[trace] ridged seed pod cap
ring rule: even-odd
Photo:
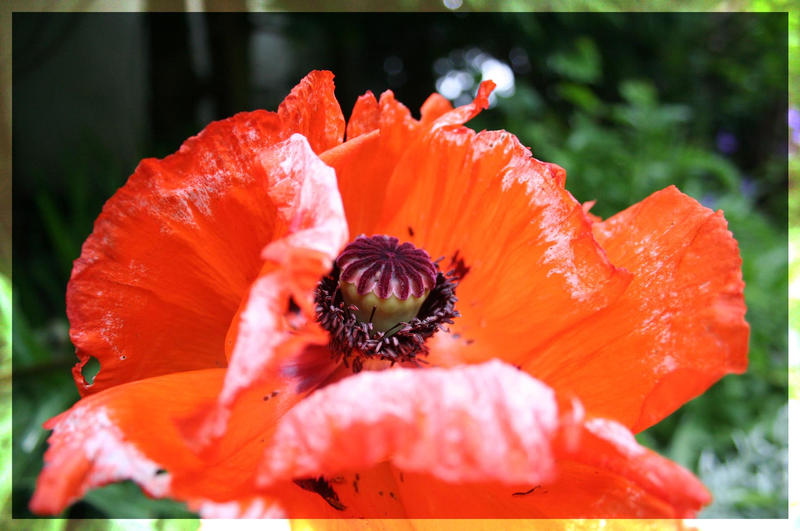
[[[340,269],[339,286],[344,302],[357,307],[356,315],[359,320],[372,323],[375,330],[388,331],[401,322],[408,322],[414,318],[436,282],[437,271],[427,252],[407,242],[400,243],[397,238],[384,235],[365,236],[361,235],[345,247],[335,262]]]

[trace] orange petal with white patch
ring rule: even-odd
[[[633,280],[621,298],[602,311],[579,323],[543,346],[532,350],[523,368],[549,384],[561,394],[578,396],[590,414],[617,420],[636,432],[651,426],[706,389],[725,374],[743,372],[747,366],[749,327],[744,319],[745,307],[739,250],[721,212],[714,212],[670,186],[609,219],[592,225],[593,233],[613,264],[633,273]]]
[[[343,507],[356,503],[365,491],[351,484],[357,472],[383,470],[385,485],[377,495],[396,502],[389,516],[428,517],[601,517],[680,517],[692,515],[711,499],[703,487],[687,470],[637,445],[628,429],[614,422],[598,419],[583,421],[570,414],[559,416],[553,391],[521,371],[495,360],[483,364],[446,369],[397,369],[375,373],[362,373],[323,388],[295,406],[280,420],[259,469],[257,483],[267,489],[293,478],[344,477],[345,482],[330,484]],[[308,513],[290,512],[294,517],[326,516],[324,496],[318,495],[318,506],[307,506]],[[280,502],[292,505],[295,496],[287,492]],[[340,518],[351,515],[346,509],[339,513]],[[574,503],[576,497],[586,503]]]
[[[332,73],[312,72],[293,90],[276,113],[261,111],[245,113],[209,125],[200,134],[186,141],[178,152],[161,160],[144,159],[129,180],[105,205],[73,268],[67,291],[67,312],[71,326],[70,334],[80,360],[72,372],[82,396],[119,384],[166,373],[226,366],[224,341],[232,318],[263,264],[262,248],[282,237],[296,220],[286,218],[283,211],[292,207],[293,194],[281,195],[270,183],[271,168],[264,166],[264,151],[300,132],[309,140],[312,150],[323,151],[341,142],[345,122],[333,93]],[[80,372],[92,356],[100,362],[100,371],[90,384]]]
[[[447,334],[441,333],[431,338],[431,364],[447,366],[465,362],[480,362],[496,355],[511,364],[521,364],[533,349],[546,343],[616,300],[630,282],[630,274],[612,264],[594,238],[591,225],[580,205],[560,184],[549,166],[535,160],[511,133],[492,131],[478,133],[457,125],[438,125],[408,148],[393,172],[388,193],[397,203],[395,208],[386,210],[375,231],[407,240],[426,250],[433,257],[445,257],[440,265],[444,272],[452,267],[463,271],[457,290],[459,316]]]

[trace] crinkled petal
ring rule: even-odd
[[[421,107],[420,112],[421,116],[420,121],[425,124],[433,121],[453,109],[452,104],[443,96],[437,93],[434,93],[428,97]]]
[[[165,470],[199,469],[201,463],[185,446],[172,420],[199,407],[212,405],[222,385],[225,369],[196,370],[145,379],[117,386],[83,399],[69,410],[50,420],[44,427],[53,430],[45,456],[45,464],[30,505],[34,512],[42,514],[58,514],[70,503],[84,495],[87,490],[110,482],[131,479],[137,482],[149,495],[159,497],[171,494],[171,475]]]
[[[325,387],[296,405],[280,420],[258,472],[257,484],[269,488],[293,478],[342,478],[329,484],[341,506],[348,507],[360,503],[361,497],[375,494],[397,503],[408,517],[679,517],[691,516],[710,499],[704,487],[685,469],[638,445],[630,432],[620,424],[603,419],[577,420],[568,416],[559,418],[553,392],[521,371],[495,360],[483,364],[447,369],[398,369],[376,373],[363,373]],[[296,506],[295,496],[278,496],[290,516],[316,517],[329,515],[322,498],[314,505]],[[384,477],[375,487],[365,483],[354,484],[356,472],[373,471],[389,463],[394,482]],[[339,517],[352,516],[344,508]]]
[[[634,279],[622,297],[611,306],[556,337],[544,347],[534,352],[524,368],[552,386],[561,394],[576,394],[590,414],[615,419],[637,432],[657,422],[706,389],[726,373],[741,373],[746,369],[749,328],[744,319],[745,309],[739,251],[721,212],[713,212],[670,186],[604,222],[593,223],[594,234],[607,253],[611,262],[632,272]]]
[[[286,205],[277,211],[284,236],[271,242],[262,253],[266,262],[261,275],[254,283],[236,321],[229,368],[214,373],[225,385],[205,386],[199,390],[203,398],[175,411],[165,408],[160,419],[172,428],[158,433],[177,439],[168,443],[159,438],[152,439],[157,451],[152,451],[150,439],[140,440],[133,434],[135,422],[147,424],[149,431],[155,424],[154,414],[139,410],[139,416],[127,418],[124,426],[112,426],[137,443],[146,456],[171,472],[172,494],[187,499],[202,485],[206,498],[224,497],[235,483],[248,479],[261,450],[255,442],[264,437],[275,424],[277,416],[300,398],[291,386],[292,381],[274,370],[265,371],[271,360],[325,343],[328,339],[309,317],[312,292],[320,277],[330,269],[334,257],[347,238],[346,226],[333,172],[314,155],[304,137],[295,134],[289,139],[263,150],[260,159],[264,184],[270,188],[271,197],[278,197]],[[76,408],[81,412],[91,405],[119,399],[120,410],[127,412],[138,401],[157,406],[161,402],[173,403],[175,392],[170,387],[175,380],[146,379],[138,388],[135,382],[121,387],[117,395],[114,387],[97,396],[98,400]],[[290,309],[289,297],[306,310],[297,312]],[[177,456],[195,456],[188,462],[182,462]],[[212,438],[216,444],[210,449],[203,448]],[[170,351],[163,356],[181,356],[178,351]],[[89,481],[81,484],[84,489],[97,484]],[[163,382],[150,388],[144,382]],[[202,482],[196,477],[200,469],[203,475]],[[191,387],[180,392],[191,394]]]
[[[306,75],[284,100],[279,107],[278,112],[283,128],[292,133],[302,134],[308,141],[315,153],[319,154],[342,143],[345,130],[345,122],[340,106],[334,95],[334,75],[328,71],[313,71]]]
[[[392,93],[388,91],[382,95],[382,102],[380,106],[372,91],[368,91],[357,99],[347,125],[347,141],[381,128],[382,114],[401,118],[401,122],[408,124],[413,124],[409,114],[403,110],[403,106],[394,100]],[[454,110],[449,101],[438,93],[432,93],[421,106],[419,123],[424,124],[429,124],[444,114]],[[384,117],[384,127],[390,125],[390,121]]]
[[[208,126],[202,133],[186,141],[178,152],[162,160],[145,159],[126,183],[106,204],[74,267],[67,292],[67,311],[79,361],[73,372],[81,394],[95,392],[120,383],[166,373],[225,366],[224,341],[229,324],[248,288],[262,267],[261,250],[292,227],[282,214],[293,195],[276,196],[271,189],[260,153],[298,130],[310,138],[315,149],[324,150],[341,140],[344,124],[334,96],[330,73],[313,72],[293,91],[276,114],[264,111],[246,112]],[[91,356],[100,360],[100,370],[92,383],[86,382],[80,372]]]
[[[377,101],[372,91],[368,91],[358,98],[355,104],[346,128],[346,137],[348,141],[377,129],[380,127],[380,109]]]
[[[323,161],[335,169],[348,223],[352,234],[371,233],[381,213],[388,203],[385,195],[388,179],[398,159],[407,145],[419,132],[420,124],[412,118],[409,110],[395,99],[391,91],[385,91],[377,104],[378,127],[375,128],[375,109],[368,95],[361,97],[354,110],[355,116],[351,118],[353,135],[348,136],[349,141],[320,155]]]
[[[646,478],[620,475],[606,468],[589,465],[577,461],[559,460],[557,464],[559,473],[551,482],[504,485],[496,483],[461,484],[454,485],[419,473],[407,474],[398,494],[406,506],[410,517],[498,518],[677,518],[695,515],[700,506],[709,500],[707,494],[699,500],[685,494],[680,506],[673,506],[656,492],[651,492]],[[668,486],[676,493],[681,493],[685,485],[675,481]],[[655,477],[670,471],[652,470],[651,474]],[[692,510],[685,510],[682,504],[688,501],[692,503]],[[678,467],[672,462],[670,468]]]
[[[212,518],[294,517],[308,515],[318,518],[405,518],[405,509],[399,498],[394,469],[385,462],[366,470],[346,473],[328,478],[305,478],[292,481],[280,481],[265,489],[261,489],[258,494],[227,502],[198,501],[189,505],[199,511],[203,517]],[[341,498],[346,496],[346,505]]]
[[[489,107],[489,96],[496,86],[493,81],[485,81],[480,84],[474,100],[470,104],[464,105],[442,114],[434,121],[435,127],[456,126],[464,124]],[[439,106],[442,104],[435,104]]]
[[[632,433],[624,426],[614,421],[600,418],[593,418],[583,422],[579,445],[565,444],[559,450],[559,469],[563,471],[561,481],[565,485],[562,491],[562,513],[596,517],[624,515],[630,517],[664,517],[681,518],[694,517],[699,509],[711,502],[711,496],[701,482],[687,470],[637,443]],[[574,480],[566,483],[570,473],[580,474]],[[582,493],[586,501],[576,503],[576,497]],[[576,507],[585,507],[586,513],[576,511]],[[592,470],[591,474],[584,473],[588,469]]]
[[[115,481],[132,479],[151,497],[169,497],[185,501],[194,509],[210,512],[232,510],[231,502],[239,502],[241,515],[255,514],[259,510],[274,516],[282,514],[274,502],[276,495],[271,493],[272,502],[250,507],[247,501],[255,496],[254,477],[265,447],[278,420],[298,399],[289,392],[283,392],[279,380],[264,383],[264,388],[251,390],[241,395],[231,410],[225,434],[216,444],[213,452],[197,452],[185,439],[182,428],[188,415],[213,408],[224,383],[225,369],[209,369],[170,374],[123,384],[84,398],[69,410],[50,420],[45,427],[53,429],[45,459],[45,467],[40,475],[31,504],[32,511],[42,514],[56,514],[91,489]]]
[[[554,474],[549,442],[557,426],[555,400],[550,390],[520,371],[495,360],[481,365],[461,367],[457,369],[397,369],[380,372],[363,372],[319,390],[295,406],[280,422],[259,474],[261,483],[267,485],[277,480],[333,474],[348,470],[365,469],[387,460],[406,471],[423,471],[452,482],[492,479],[509,482],[542,480]]]
[[[320,155],[321,159],[335,170],[350,232],[354,235],[374,233],[374,227],[384,207],[384,198],[386,186],[386,175],[390,174],[394,166],[394,160],[388,152],[382,157],[377,155],[382,152],[380,131],[376,129],[347,141],[339,146]]]
[[[628,273],[611,265],[592,235],[590,222],[575,199],[563,189],[565,173],[561,167],[536,160],[511,134],[500,132],[475,133],[461,125],[487,107],[492,82],[482,84],[473,103],[454,109],[440,97],[433,96],[425,102],[421,122],[414,121],[407,110],[386,91],[378,103],[368,93],[357,102],[351,122],[360,135],[320,156],[336,170],[351,234],[390,234],[424,248],[434,257],[445,256],[442,266],[446,271],[456,253],[470,271],[458,289],[460,318],[455,323],[452,335],[440,334],[432,339],[432,362],[445,365],[484,360],[501,351],[509,362],[520,363],[529,350],[609,304],[619,296],[629,280]]]
[[[399,204],[387,212],[376,232],[394,235],[427,250],[432,257],[445,257],[441,269],[458,268],[465,273],[457,289],[459,317],[451,327],[451,334],[439,333],[430,340],[432,364],[448,365],[485,360],[499,353],[511,364],[520,364],[531,351],[619,298],[630,279],[629,273],[613,266],[595,240],[580,204],[555,180],[550,167],[534,159],[512,134],[496,131],[476,133],[462,126],[438,127],[408,148],[396,167],[387,192]]]
[[[209,459],[193,452],[179,435],[179,420],[194,409],[211,405],[222,385],[222,369],[176,373],[121,385],[87,398],[46,425],[55,429],[31,506],[35,512],[56,514],[92,487],[131,478],[153,496],[168,496],[183,500],[207,516],[394,517],[607,517],[634,516],[691,517],[710,498],[700,483],[681,467],[637,445],[629,431],[618,423],[601,419],[578,421],[557,417],[554,395],[547,387],[512,367],[495,361],[456,369],[404,369],[356,375],[320,390],[285,412],[294,401],[270,393],[234,412],[223,445],[229,449]],[[266,417],[268,428],[254,437],[249,425]]]
[[[263,388],[264,382],[290,376],[281,372],[281,362],[307,352],[316,356],[322,366],[328,361],[328,375],[335,368],[325,347],[329,337],[315,322],[313,293],[321,277],[330,271],[334,259],[347,240],[347,228],[333,170],[323,164],[311,150],[304,137],[295,134],[290,139],[264,151],[260,159],[272,194],[282,197],[285,206],[280,213],[286,224],[286,235],[270,243],[261,254],[266,263],[232,322],[228,337],[229,365],[223,389],[216,407],[204,415],[205,419],[187,432],[202,447],[224,434],[229,413],[239,396],[250,389]],[[253,429],[257,430],[261,423],[253,422]],[[195,416],[192,421],[196,423],[201,419]]]
[[[454,109],[440,94],[429,97],[423,105],[421,121],[415,120],[408,109],[396,100],[391,91],[383,92],[378,103],[370,92],[361,96],[355,105],[348,127],[348,142],[320,155],[325,162],[335,168],[339,182],[339,187],[352,234],[375,234],[380,216],[387,210],[394,210],[403,198],[387,194],[387,185],[398,161],[410,144],[432,127],[465,123],[488,106],[488,96],[494,86],[493,82],[484,82],[473,103]]]

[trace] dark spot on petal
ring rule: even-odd
[[[541,485],[537,485],[527,491],[522,492],[518,492],[512,493],[512,496],[523,496],[528,495],[533,493],[536,489],[541,487]]]
[[[276,391],[273,391],[267,395],[264,395],[263,400],[266,401],[271,400],[269,399],[273,398],[279,394],[279,391],[275,390]]]
[[[413,237],[414,236],[414,232],[412,227],[410,226],[408,226],[408,230],[409,236]]]
[[[329,482],[322,477],[314,478],[297,479],[293,482],[303,489],[320,495],[332,508],[343,512],[346,508],[341,502],[337,494],[332,487]]]
[[[450,259],[450,268],[454,273],[454,278],[458,281],[462,280],[469,272],[471,268],[468,266],[463,258],[459,256],[460,254],[460,250],[456,250]]]
[[[354,491],[357,493],[359,492],[358,481],[359,480],[354,480],[352,484],[353,484]]]
[[[391,498],[396,500],[397,498],[395,494],[395,493],[390,491],[389,494]]]
[[[474,343],[474,340],[472,339],[467,339],[466,342],[467,345],[470,345]]]
[[[163,469],[160,468],[155,471],[155,475],[158,476],[162,475],[167,473],[168,472],[164,469]]]
[[[399,477],[400,481],[403,482],[404,482],[404,476],[403,472],[400,472]]]
[[[383,491],[378,491],[378,494],[381,496],[383,496]]]

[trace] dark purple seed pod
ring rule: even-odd
[[[400,243],[397,238],[384,235],[365,236],[361,235],[345,247],[335,261],[340,271],[339,284],[344,300],[358,308],[356,315],[362,322],[371,322],[376,330],[386,331],[402,322],[407,322],[415,317],[420,307],[436,283],[437,271],[427,252],[407,242]]]

